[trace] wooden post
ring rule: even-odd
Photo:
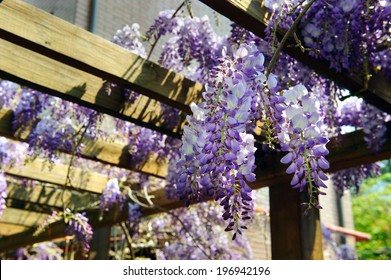
[[[271,231],[272,253],[272,259],[295,260],[323,259],[323,252],[322,237],[319,214],[319,210],[315,209],[310,210],[308,214],[304,216],[304,212],[300,204],[306,201],[305,195],[297,190],[290,187],[288,182],[287,185],[271,186],[269,191],[270,195],[270,209]]]
[[[111,227],[109,226],[107,227],[99,228],[94,230],[93,239],[92,237],[89,259],[98,260],[107,260],[109,259],[110,239]]]

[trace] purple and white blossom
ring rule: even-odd
[[[381,173],[381,166],[377,163],[373,163],[371,164],[362,165],[355,167],[337,171],[337,172],[333,173],[332,177],[334,188],[338,196],[342,197],[346,190],[350,190],[357,194],[359,192],[362,181],[367,178],[374,176],[379,176]]]
[[[104,211],[108,211],[112,208],[117,206],[121,209],[122,209],[124,201],[124,197],[120,189],[118,179],[116,178],[112,178],[106,183],[106,187],[103,190],[101,197],[100,204],[100,208],[102,212]]]
[[[283,114],[285,120],[281,128],[278,138],[281,144],[281,150],[288,153],[281,159],[281,163],[290,164],[286,171],[289,174],[294,174],[290,184],[295,188],[299,188],[302,192],[308,183],[308,190],[309,198],[308,207],[316,207],[320,208],[317,198],[317,194],[323,194],[319,189],[320,187],[327,188],[323,181],[328,179],[323,170],[328,169],[329,164],[325,157],[329,152],[326,146],[328,140],[323,129],[323,122],[319,113],[319,101],[302,85],[297,85],[283,92],[284,93],[286,108]]]
[[[233,57],[225,57],[220,60],[220,65],[213,69],[208,87],[203,94],[205,101],[198,105],[191,104],[193,115],[187,118],[189,124],[185,126],[182,141],[182,156],[177,165],[177,178],[176,187],[179,197],[186,200],[188,206],[193,199],[199,199],[205,196],[212,196],[215,200],[219,200],[225,211],[223,215],[224,219],[228,221],[227,231],[234,230],[233,239],[246,228],[245,221],[251,219],[252,206],[250,194],[251,189],[245,181],[254,182],[255,157],[254,136],[247,132],[249,128],[253,128],[256,119],[260,117],[262,92],[268,87],[275,87],[275,81],[267,80],[263,72],[263,66],[264,58],[254,45],[246,46],[242,45],[233,53]]]
[[[89,253],[90,247],[90,242],[92,238],[93,234],[92,228],[88,222],[88,218],[83,214],[78,213],[72,214],[70,210],[67,208],[64,214],[66,218],[65,222],[68,224],[65,230],[66,234],[71,236],[74,235],[76,241],[81,247],[82,252],[86,255]]]

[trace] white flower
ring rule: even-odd
[[[190,105],[190,107],[193,113],[194,118],[198,121],[203,121],[205,119],[206,111],[207,110],[202,109],[196,104],[193,101]]]
[[[274,74],[270,74],[267,82],[267,85],[269,89],[273,88],[277,86],[277,80],[275,75]]]

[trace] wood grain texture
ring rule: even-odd
[[[14,235],[24,231],[28,229],[28,227],[24,226],[1,222],[0,225],[0,236],[5,236]]]
[[[53,209],[63,209],[63,202],[67,208],[74,209],[85,209],[94,202],[99,201],[100,197],[98,194],[88,193],[82,193],[66,189],[62,189],[54,185],[36,183],[31,188],[27,188],[18,180],[7,179],[7,200],[11,199],[28,204],[32,203],[38,205]]]
[[[307,201],[303,194],[289,187],[289,180],[282,185],[273,185],[269,188],[270,202],[270,216],[272,251],[272,259],[277,260],[306,260],[323,259],[323,254],[322,235],[319,214],[319,210],[315,209],[310,210],[309,215],[304,215],[301,203]]]
[[[360,92],[359,96],[387,113],[391,113],[391,81],[385,77],[382,73],[373,74],[369,81],[368,89],[362,91],[365,87],[362,79],[355,75],[351,75],[345,71],[337,72],[330,68],[330,62],[309,56],[307,52],[303,52],[298,48],[285,47],[283,51],[312,69],[319,74],[333,81],[340,86],[349,90],[353,94]],[[262,5],[263,1],[257,0],[223,0],[219,1],[211,0],[199,0],[223,15],[262,38],[265,38],[265,29],[267,26],[267,19],[270,15],[265,7]],[[284,34],[284,30],[279,30],[277,33],[280,41]],[[296,45],[295,41],[291,38],[287,45]],[[357,69],[358,74],[360,69]]]
[[[108,177],[100,174],[99,173],[89,172],[80,168],[72,168],[71,177],[71,184],[66,184],[67,175],[68,169],[68,165],[54,165],[51,169],[46,161],[38,158],[21,166],[15,166],[9,167],[4,170],[5,174],[21,177],[47,183],[63,186],[81,191],[96,193],[101,193],[109,179]]]
[[[35,212],[28,211],[14,208],[5,208],[2,217],[2,222],[10,224],[19,225],[27,227],[33,227],[38,225],[42,223],[46,217],[48,215],[47,214]]]
[[[162,111],[160,103],[145,96],[141,95],[137,101],[129,106],[125,106],[120,87],[113,89],[109,95],[107,92],[107,86],[104,80],[95,76],[66,65],[42,55],[26,49],[4,40],[0,39],[0,51],[2,54],[2,58],[0,62],[0,78],[11,80],[18,83],[81,105],[112,116],[132,122],[136,124],[176,138],[180,138],[180,132],[184,123],[184,119],[173,129],[168,129],[164,124]]]
[[[15,0],[4,0],[0,6],[0,37],[58,61],[109,81],[128,86],[142,94],[182,110],[189,110],[188,105],[194,100],[199,100],[203,85],[191,81],[142,58],[119,46],[55,17],[21,1]]]

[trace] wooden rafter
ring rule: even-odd
[[[97,140],[95,141],[87,141],[83,143],[85,146],[80,154],[85,159],[98,161],[102,163],[141,173],[162,178],[166,176],[167,173],[168,163],[161,160],[158,164],[156,161],[156,154],[151,154],[149,159],[139,167],[136,168],[132,162],[132,158],[129,152],[129,146],[127,145],[101,140]],[[20,141],[25,141],[28,135],[22,135],[16,138],[12,129],[12,111],[7,109],[0,109],[0,135]]]
[[[43,206],[50,209],[63,209],[64,205],[72,209],[85,209],[100,198],[98,194],[88,193],[81,193],[77,191],[73,191],[68,189],[62,189],[55,185],[43,184],[35,181],[34,185],[27,189],[20,180],[8,179],[7,182],[7,195],[8,199],[16,200],[26,204],[30,203]]]
[[[293,48],[287,47],[283,50],[292,57],[308,66],[321,75],[333,81],[340,86],[349,90],[353,95],[357,93],[367,101],[387,113],[391,113],[391,81],[385,78],[381,73],[377,74],[373,74],[369,81],[367,90],[365,88],[363,79],[357,76],[350,75],[346,72],[337,72],[330,68],[330,63],[324,60],[316,59],[310,56],[306,52],[302,52],[299,48]],[[267,19],[271,17],[267,9],[262,5],[263,1],[257,0],[223,0],[219,1],[211,0],[199,0],[216,11],[250,31],[261,38],[265,38],[265,30],[267,26]],[[281,30],[277,33],[280,39],[283,37],[284,33]],[[292,37],[288,45],[297,45]]]
[[[0,44],[2,56],[0,77],[6,78],[45,92],[113,116],[124,119],[178,138],[178,128],[173,130],[162,127],[161,120],[161,110],[154,100],[161,101],[186,113],[190,112],[189,103],[199,101],[201,97],[202,85],[191,81],[142,58],[119,46],[42,11],[21,1],[15,0],[5,0],[0,5],[0,39]],[[109,81],[134,90],[146,96],[129,108],[123,108],[123,98],[119,92],[108,95],[103,81]],[[150,101],[147,97],[154,99]],[[20,67],[21,63],[25,66]]]

